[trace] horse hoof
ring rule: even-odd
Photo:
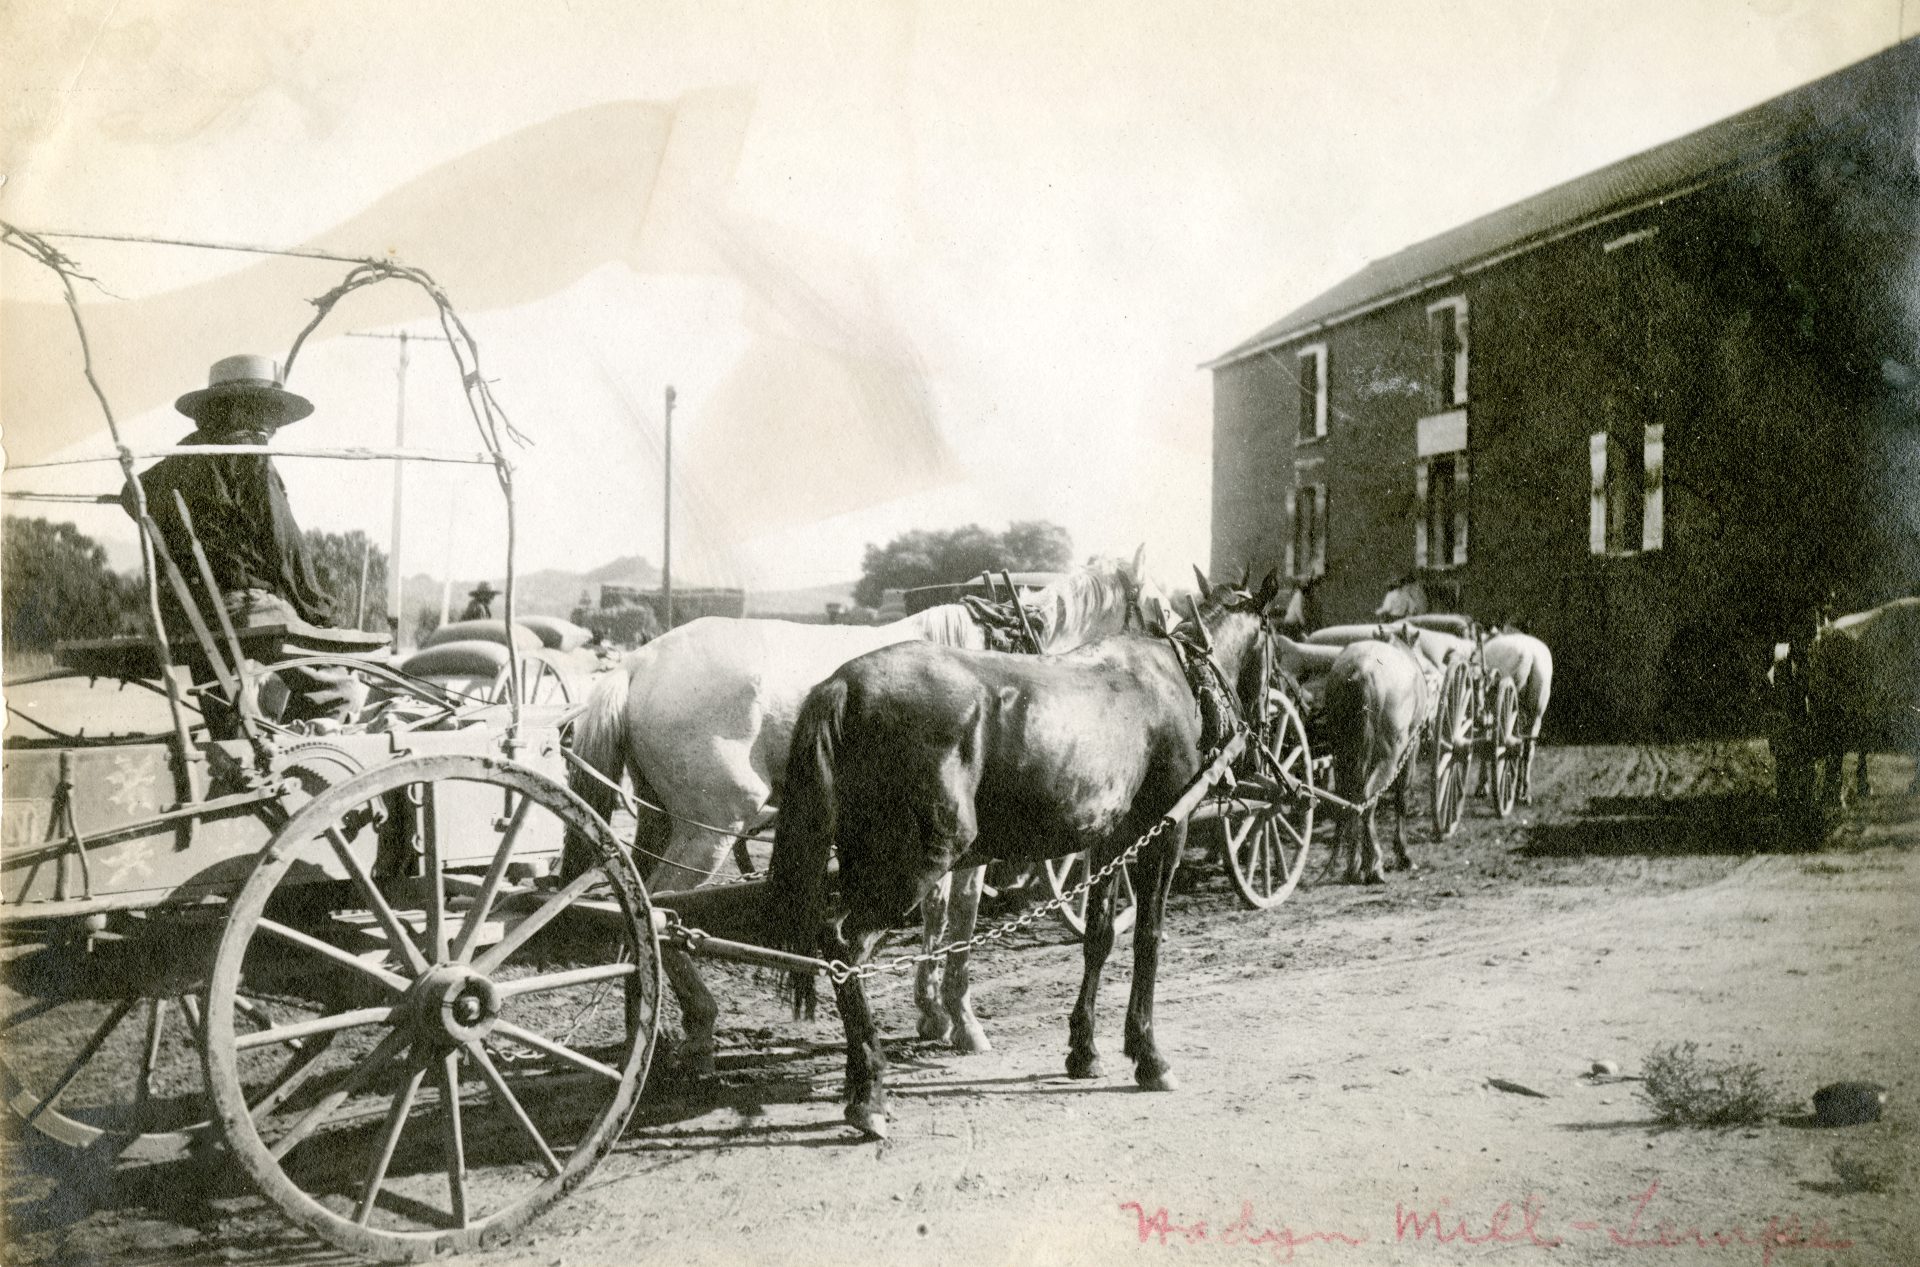
[[[992,1052],[992,1045],[983,1028],[977,1025],[959,1027],[952,1036],[951,1043],[954,1049],[963,1054],[986,1054]]]
[[[716,1071],[715,1056],[715,1047],[710,1043],[683,1041],[676,1053],[678,1063],[686,1076],[696,1079],[708,1079],[713,1077]]]
[[[1170,1092],[1179,1089],[1179,1080],[1168,1070],[1163,1070],[1157,1073],[1136,1072],[1136,1082],[1140,1089],[1152,1092]]]
[[[940,1043],[948,1042],[953,1037],[953,1027],[948,1021],[922,1017],[918,1025],[917,1034],[920,1039]]]
[[[868,1106],[857,1104],[849,1104],[845,1111],[845,1119],[867,1138],[875,1140],[883,1140],[888,1137],[889,1121],[886,1113],[873,1110]]]
[[[1068,1076],[1077,1079],[1091,1079],[1101,1077],[1104,1073],[1098,1056],[1079,1057],[1070,1055],[1066,1063]]]
[[[1385,885],[1387,882],[1387,876],[1381,870],[1374,870],[1367,873],[1364,878],[1364,883],[1368,885]]]

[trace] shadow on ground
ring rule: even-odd
[[[1781,821],[1771,795],[1745,790],[1691,797],[1665,798],[1649,795],[1594,797],[1581,815],[1568,821],[1542,823],[1528,830],[1525,842],[1513,851],[1516,857],[1531,859],[1559,859],[1632,856],[1735,855],[1796,849],[1800,843]]]

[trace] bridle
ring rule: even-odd
[[[1212,637],[1200,614],[1197,598],[1190,603],[1192,634],[1183,625],[1163,632],[1202,713],[1203,727],[1200,743],[1204,753],[1215,753],[1236,735],[1250,733],[1256,742],[1265,744],[1268,719],[1263,706],[1257,719],[1249,722],[1241,700],[1212,656]],[[1255,699],[1264,703],[1272,681],[1274,664],[1274,638],[1264,619],[1256,615],[1259,662],[1259,681]],[[1223,733],[1208,735],[1207,719],[1210,711],[1215,719],[1213,727]]]

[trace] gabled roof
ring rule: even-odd
[[[1247,357],[1596,224],[1770,161],[1835,127],[1864,122],[1868,102],[1920,98],[1920,38],[1915,38],[1724,120],[1485,215],[1375,261],[1204,366],[1212,369]]]

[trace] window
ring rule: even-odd
[[[1468,466],[1466,452],[1435,454],[1416,465],[1416,498],[1420,507],[1420,517],[1416,524],[1415,567],[1440,569],[1462,565],[1467,561],[1468,523]]]
[[[1415,493],[1418,511],[1415,529],[1415,567],[1438,569],[1466,564],[1469,515],[1467,433],[1467,410],[1457,409],[1420,419],[1416,427]]]
[[[1623,440],[1619,434],[1602,432],[1590,435],[1590,552],[1599,555],[1658,550],[1664,547],[1664,425],[1650,424],[1641,428],[1637,446]]]
[[[1289,495],[1289,516],[1291,523],[1291,533],[1287,546],[1287,573],[1297,579],[1305,579],[1324,575],[1326,569],[1328,515],[1327,493],[1324,484],[1310,484],[1301,486]]]
[[[1427,309],[1434,362],[1435,402],[1441,410],[1468,403],[1468,341],[1467,302],[1464,297],[1456,296],[1430,305]]]
[[[1323,437],[1327,434],[1328,404],[1328,391],[1326,371],[1327,347],[1323,344],[1304,348],[1298,354],[1298,375],[1300,411],[1298,440],[1303,443]]]

